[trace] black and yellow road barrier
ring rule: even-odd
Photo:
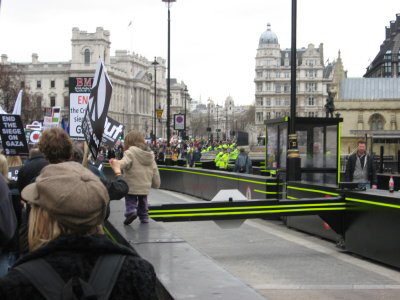
[[[277,216],[310,215],[316,215],[334,211],[342,211],[346,210],[346,203],[339,197],[327,199],[326,198],[314,199],[302,199],[295,202],[288,200],[260,200],[224,202],[207,202],[193,203],[171,204],[166,204],[158,206],[151,206],[149,209],[149,216],[154,220],[168,222],[191,221],[220,220],[242,219],[263,218],[276,218]]]

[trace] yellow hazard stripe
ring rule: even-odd
[[[159,170],[173,171],[176,172],[184,172],[184,173],[200,175],[214,177],[220,178],[233,180],[252,183],[258,184],[269,185],[277,185],[277,183],[266,182],[262,182],[258,181],[244,179],[220,175],[203,173],[191,171],[174,169],[166,168],[159,168]]]
[[[319,193],[324,194],[336,196],[340,196],[339,195],[338,193],[329,192],[321,190],[312,189],[296,187],[292,186],[287,186],[288,189],[298,190],[303,191]]]
[[[278,205],[258,206],[236,207],[238,206],[232,207],[226,207],[206,208],[186,209],[182,209],[160,210],[149,210],[149,213],[155,213],[178,212],[187,212],[206,211],[210,211],[233,210],[250,210],[254,209],[273,208],[278,208],[309,207],[316,207],[333,206],[346,205],[346,203],[344,202],[337,202],[333,203],[327,203],[305,204],[300,204]]]
[[[400,209],[400,205],[397,205],[385,203],[371,201],[358,199],[353,198],[349,198],[347,196],[345,200],[349,201],[354,202],[364,203],[374,205],[388,207]]]
[[[264,194],[280,194],[282,193],[276,192],[268,192],[255,189],[252,191]]]
[[[344,207],[339,207],[335,208],[320,208],[298,209],[276,210],[251,211],[241,212],[218,212],[210,213],[188,214],[178,214],[162,215],[164,214],[158,215],[150,215],[150,218],[165,218],[184,217],[188,217],[211,216],[222,216],[227,215],[225,216],[233,215],[264,214],[284,213],[289,212],[296,212],[319,211],[335,211],[346,210],[346,208]]]
[[[290,196],[287,196],[287,199],[294,200],[298,200],[299,198],[294,197]]]

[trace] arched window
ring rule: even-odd
[[[371,116],[370,121],[370,129],[373,130],[383,130],[384,128],[384,121],[383,117],[379,114],[375,114]]]
[[[86,65],[90,64],[90,51],[89,49],[85,49],[84,54],[84,62]]]

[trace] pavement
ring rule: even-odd
[[[184,240],[197,250],[269,300],[280,299],[290,300],[315,299],[325,299],[329,300],[344,299],[360,299],[364,300],[389,299],[400,299],[400,271],[369,260],[338,250],[333,243],[310,235],[287,228],[279,221],[266,221],[259,219],[245,221],[239,228],[229,229],[223,229],[212,221],[193,222],[159,223],[167,230],[176,236]],[[186,195],[163,190],[152,190],[149,196],[149,204],[176,203],[202,201],[193,197]]]

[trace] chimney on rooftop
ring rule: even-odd
[[[8,61],[8,56],[6,54],[2,54],[1,57],[1,62],[2,64],[6,64],[8,62],[7,59]]]
[[[37,53],[33,53],[32,56],[32,62],[33,64],[37,64],[38,62],[38,54]]]

